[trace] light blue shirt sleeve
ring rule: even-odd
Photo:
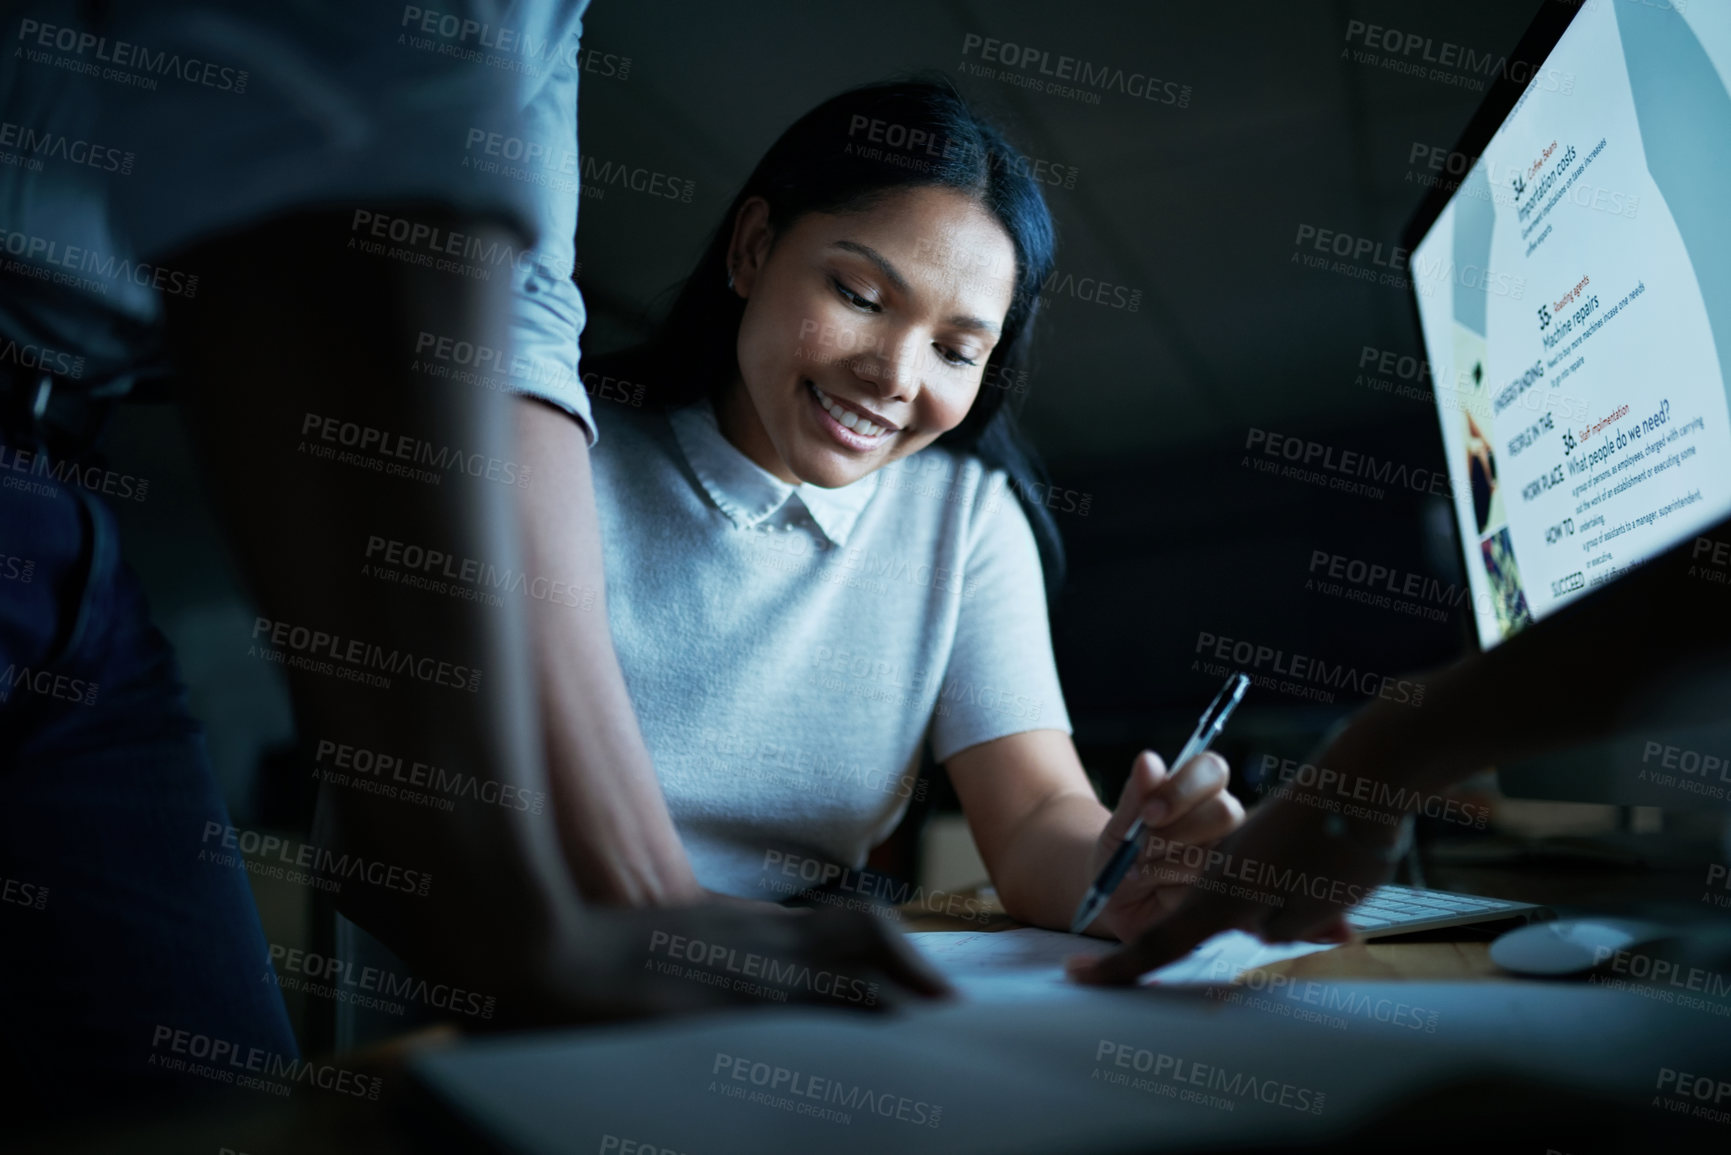
[[[586,320],[585,306],[573,275],[580,186],[577,109],[579,96],[581,16],[589,0],[579,0],[573,5],[547,5],[548,9],[567,8],[548,35],[562,37],[557,67],[549,68],[519,115],[510,135],[481,140],[479,164],[496,166],[481,174],[497,180],[527,182],[533,192],[539,240],[530,260],[519,261],[514,269],[511,326],[514,357],[510,385],[513,391],[547,401],[579,419],[592,446],[598,436],[588,395],[581,378],[579,342]]]
[[[112,178],[115,238],[88,239],[67,224],[65,244],[126,246],[142,258],[158,260],[197,240],[308,206],[341,207],[352,217],[344,241],[399,245],[415,264],[434,259],[461,267],[457,275],[510,279],[512,348],[505,380],[488,385],[545,398],[595,430],[578,366],[578,342],[586,317],[574,277],[578,187],[577,103],[582,19],[589,0],[443,0],[438,6],[375,6],[328,0],[276,6],[249,0],[116,0],[111,15],[80,38],[72,0],[49,0],[63,25],[32,18],[39,40],[72,30],[72,54],[130,80],[104,79],[94,90],[91,131],[136,155],[136,171]],[[529,248],[481,246],[477,238],[426,227],[408,207],[421,202],[510,223],[529,239]],[[106,228],[94,203],[83,215]],[[51,81],[63,70],[39,66]]]
[[[975,497],[962,580],[964,590],[953,645],[934,711],[931,740],[934,759],[941,763],[963,749],[1012,734],[1039,729],[1071,730],[1055,665],[1040,560],[1032,531],[1002,472],[988,474]]]

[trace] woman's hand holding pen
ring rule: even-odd
[[[1144,823],[1143,850],[1099,917],[1087,929],[1088,933],[1130,941],[1177,910],[1201,872],[1194,868],[1202,856],[1198,853],[1233,832],[1244,820],[1243,806],[1225,789],[1230,775],[1226,761],[1214,752],[1201,754],[1171,773],[1155,753],[1146,750],[1137,757],[1118,804],[1098,838],[1084,885],[1092,881],[1122,843],[1124,835],[1139,815]]]
[[[1084,983],[1124,984],[1180,958],[1217,933],[1239,928],[1270,942],[1308,941],[1337,942],[1351,938],[1345,911],[1389,877],[1399,838],[1391,827],[1369,821],[1347,820],[1306,791],[1295,790],[1257,806],[1242,827],[1219,845],[1201,884],[1183,890],[1164,919],[1145,923],[1123,948],[1100,958],[1070,960],[1069,976]],[[1438,790],[1448,777],[1431,765],[1439,761],[1438,742],[1424,755],[1406,728],[1405,707],[1380,702],[1360,712],[1311,762],[1373,781],[1399,765],[1401,785]]]

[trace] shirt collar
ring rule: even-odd
[[[754,529],[767,521],[791,501],[803,506],[824,536],[838,547],[843,546],[880,482],[877,470],[843,487],[825,488],[808,484],[790,485],[768,473],[732,445],[720,431],[712,403],[707,399],[672,411],[669,417],[677,440],[691,468],[714,504],[740,528]]]

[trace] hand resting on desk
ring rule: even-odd
[[[561,961],[558,985],[582,1003],[570,1017],[578,1021],[636,1018],[765,1004],[801,1005],[880,1012],[953,992],[889,922],[865,912],[826,909],[765,911],[762,903],[712,901],[689,907],[596,911],[587,940]]]

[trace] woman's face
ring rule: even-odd
[[[921,449],[963,421],[978,392],[987,358],[994,348],[1013,298],[1017,257],[1008,233],[985,208],[954,190],[927,187],[894,193],[866,211],[840,215],[806,214],[778,235],[769,230],[766,203],[755,197],[741,207],[729,252],[735,291],[746,300],[737,346],[741,378],[718,401],[722,433],[757,464],[788,483],[839,487]]]

